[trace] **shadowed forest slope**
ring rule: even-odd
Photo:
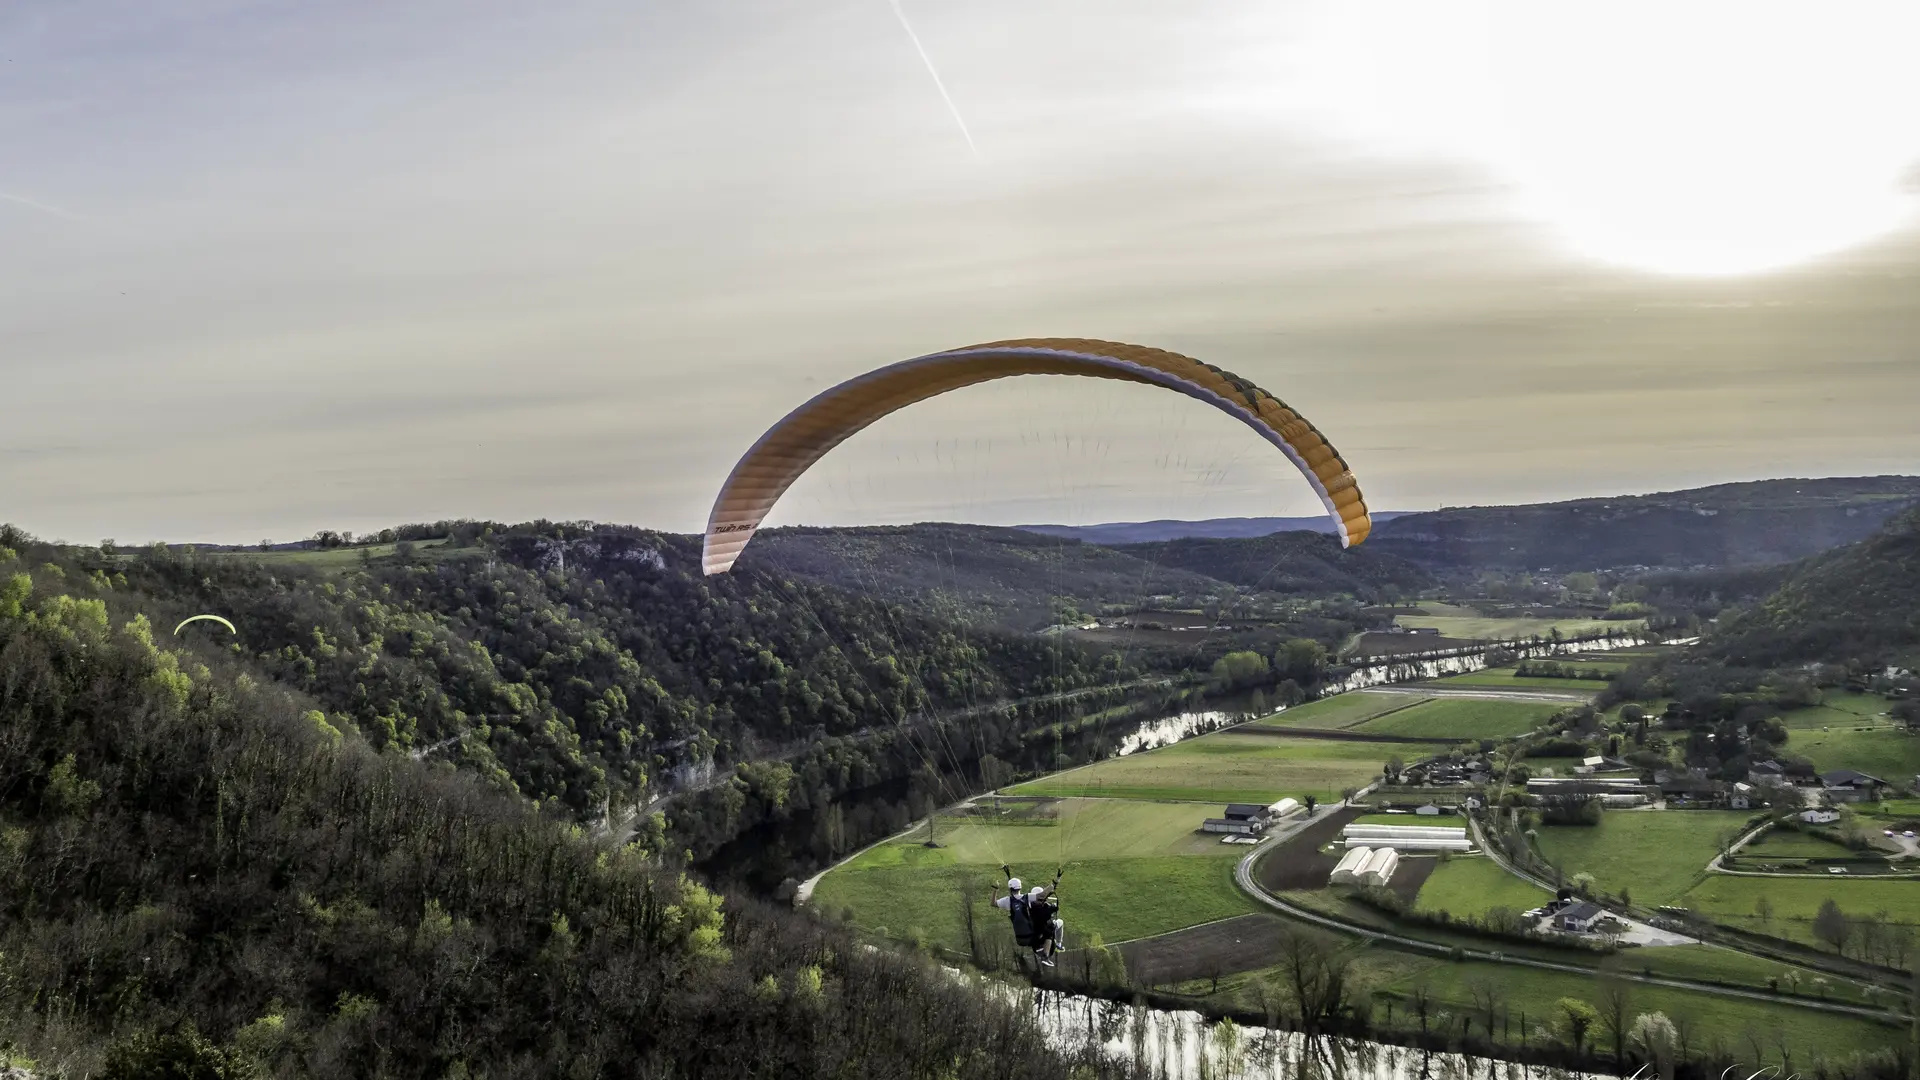
[[[0,565],[0,1004],[0,1047],[68,1075],[148,1076],[401,1077],[638,1077],[917,1076],[1054,1078],[1075,1073],[1022,1014],[915,960],[861,949],[845,933],[793,913],[721,901],[638,846],[616,847],[452,769],[374,750],[292,692],[248,673],[246,657],[209,657],[214,670],[157,644],[144,616],[120,620],[101,597],[78,596]]]
[[[1758,604],[1730,618],[1711,636],[1710,654],[1737,665],[1762,666],[1814,661],[1860,662],[1862,666],[1896,663],[1911,667],[1920,657],[1920,510],[1894,519],[1878,534],[1858,544],[1820,555],[1796,567],[1784,584]]]
[[[1673,568],[1784,563],[1866,538],[1895,514],[1920,502],[1920,477],[1886,476],[1750,482],[1647,495],[1584,499],[1537,505],[1458,508],[1403,516],[1379,526],[1366,546],[1438,569],[1476,569],[1572,571],[1632,567]]]

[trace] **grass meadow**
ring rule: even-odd
[[[1537,831],[1538,849],[1570,878],[1583,871],[1593,875],[1600,890],[1614,894],[1627,887],[1634,902],[1652,907],[1672,903],[1706,876],[1706,866],[1720,851],[1723,837],[1742,828],[1752,816],[1746,812],[1694,810],[1642,811],[1605,811],[1598,826],[1540,826]]]
[[[1460,698],[1436,698],[1364,722],[1353,730],[1370,735],[1387,735],[1416,738],[1448,738],[1466,740],[1510,738],[1530,731],[1566,707],[1564,703]]]
[[[1418,744],[1346,741],[1235,733],[1228,730],[1036,780],[1008,789],[1010,795],[1068,796],[1213,803],[1244,802],[1272,803],[1283,797],[1303,798],[1310,793],[1323,802],[1336,801],[1345,788],[1363,786],[1379,776],[1384,763],[1393,755],[1409,761],[1430,754],[1432,748]]]
[[[943,824],[937,849],[924,847],[925,830],[875,847],[826,874],[816,885],[811,904],[832,916],[849,911],[854,925],[901,940],[917,940],[957,951],[966,949],[963,908],[965,887],[972,887],[974,917],[982,932],[1007,933],[1006,916],[990,905],[1004,883],[999,868],[1003,862],[1032,883],[1045,883],[1062,866],[1061,902],[1071,947],[1096,934],[1109,943],[1158,934],[1257,910],[1233,885],[1233,867],[1247,847],[1219,843],[1219,836],[1196,832],[1207,812],[1190,804],[1073,799],[1053,804],[1058,818],[950,819]]]
[[[1523,911],[1536,907],[1552,899],[1552,894],[1533,885],[1510,873],[1487,857],[1455,855],[1441,862],[1423,884],[1416,898],[1415,909],[1422,911],[1445,911],[1457,916],[1480,916],[1495,908],[1502,907]]]
[[[1411,707],[1430,700],[1432,696],[1411,692],[1398,692],[1359,690],[1340,694],[1296,706],[1256,721],[1254,727],[1299,728],[1317,730],[1343,730],[1353,728],[1383,714]]]

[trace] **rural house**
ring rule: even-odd
[[[1755,786],[1785,786],[1790,784],[1784,768],[1777,761],[1768,760],[1753,763],[1748,770],[1747,782]]]
[[[1230,804],[1225,808],[1224,817],[1208,819],[1203,823],[1202,831],[1207,832],[1246,835],[1256,835],[1264,829],[1269,819],[1269,807],[1253,804]]]
[[[1723,785],[1716,781],[1700,777],[1688,776],[1674,778],[1658,786],[1671,809],[1701,809],[1727,806],[1728,798]]]
[[[1598,905],[1585,900],[1571,905],[1558,912],[1554,918],[1554,926],[1559,930],[1581,933],[1590,932],[1595,924],[1606,912]]]
[[[1246,819],[1214,818],[1203,821],[1202,832],[1250,836],[1258,834],[1262,827],[1259,823]]]
[[[1849,769],[1839,769],[1822,775],[1820,779],[1825,793],[1833,803],[1852,803],[1874,799],[1886,785],[1883,780]]]

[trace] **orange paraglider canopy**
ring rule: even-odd
[[[1370,517],[1356,481],[1344,460],[1312,424],[1267,391],[1234,374],[1183,355],[1142,346],[1085,339],[1022,339],[975,345],[901,361],[841,383],[800,406],[763,435],[733,469],[716,500],[705,536],[702,568],[709,575],[728,571],[755,531],[785,491],[814,464],[845,439],[900,408],[964,387],[1007,377],[1046,374],[1083,376],[1158,385],[1202,400],[1239,419],[1286,454],[1308,480],[1335,523],[1344,548],[1361,543],[1370,532]]]

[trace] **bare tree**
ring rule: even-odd
[[[977,892],[976,883],[971,875],[963,874],[960,878],[960,886],[958,894],[961,916],[967,939],[969,955],[977,965],[983,960],[979,944],[976,927],[976,909]]]
[[[1621,975],[1619,958],[1610,956],[1602,964],[1597,986],[1597,1007],[1601,1022],[1613,1041],[1615,1062],[1624,1066],[1625,1048],[1632,1018],[1631,1005],[1631,984]]]
[[[1852,920],[1847,917],[1832,898],[1825,899],[1813,919],[1812,930],[1816,937],[1833,947],[1838,954],[1844,954],[1846,944],[1853,937],[1854,927]]]
[[[1499,983],[1485,976],[1478,976],[1469,981],[1468,990],[1475,1007],[1481,1015],[1489,1042],[1496,1040],[1494,1025],[1496,1017],[1503,995]]]
[[[1423,1036],[1429,1032],[1429,1019],[1433,1009],[1434,1001],[1431,989],[1424,977],[1419,977],[1409,990],[1408,1005],[1415,1012],[1419,1019]]]
[[[1676,1010],[1669,1018],[1674,1028],[1677,1059],[1684,1061],[1689,1057],[1697,1027],[1690,1013]]]
[[[1750,1020],[1743,1026],[1743,1038],[1752,1056],[1752,1064],[1754,1068],[1759,1068],[1761,1063],[1764,1059],[1765,1033],[1759,1025]]]
[[[1347,1003],[1347,981],[1349,962],[1331,941],[1319,934],[1299,928],[1289,927],[1282,938],[1280,968],[1296,1007],[1303,1027],[1309,1035],[1317,1033],[1326,1022],[1339,1020]]]

